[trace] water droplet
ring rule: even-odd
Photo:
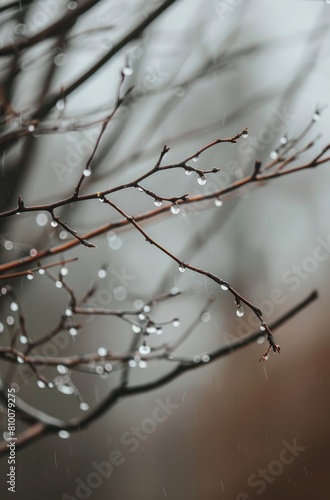
[[[35,248],[32,248],[30,251],[30,256],[34,257],[35,256],[36,256],[38,252],[37,251]]]
[[[20,342],[23,344],[27,344],[28,342],[28,340],[26,336],[22,335],[20,337]]]
[[[56,226],[57,228],[58,224],[56,221],[52,220],[51,222],[51,226],[55,228]]]
[[[63,276],[67,276],[69,272],[68,269],[69,268],[63,267],[60,269],[60,274]]]
[[[10,306],[11,310],[15,312],[18,311],[19,307],[17,303],[16,302],[12,302]]]
[[[284,136],[280,138],[280,144],[284,145],[287,144],[288,140],[286,136]]]
[[[239,318],[240,317],[244,316],[244,311],[242,307],[243,306],[238,306],[236,310],[236,314]]]
[[[133,69],[131,67],[127,66],[125,66],[122,71],[125,76],[129,76],[133,74]]]
[[[149,325],[151,326],[146,327],[146,331],[148,334],[152,334],[156,333],[156,327],[153,325]]]
[[[202,361],[205,363],[209,362],[211,358],[210,357],[208,354],[206,354],[202,356]]]
[[[204,312],[201,316],[201,321],[204,322],[209,322],[211,318],[211,316],[209,312]]]
[[[65,101],[63,99],[59,99],[61,100],[58,100],[56,104],[56,108],[59,110],[63,110],[65,107]]]
[[[219,198],[216,198],[214,204],[215,202],[215,206],[217,207],[221,207],[223,205],[223,201]]]
[[[196,161],[197,163],[199,158],[200,157],[196,156],[192,158],[192,161],[196,163]]]
[[[200,363],[202,358],[201,357],[200,355],[196,355],[193,357],[193,361],[196,363]]]
[[[248,130],[244,130],[242,134],[243,138],[248,138]]]
[[[24,363],[24,359],[22,357],[18,356],[17,355],[17,359],[16,357],[18,363],[23,364]]]
[[[45,270],[43,269],[39,269],[38,272],[40,275],[44,275],[45,274]]]
[[[80,409],[83,411],[88,411],[89,409],[89,405],[85,402],[81,402],[80,405]]]
[[[172,204],[170,209],[172,214],[176,215],[177,214],[180,212],[180,208],[178,204],[177,203],[173,203],[175,204]]]
[[[316,122],[320,120],[320,113],[321,112],[317,111],[313,114],[312,118],[313,122]]]
[[[172,324],[173,327],[179,327],[180,325],[180,320],[178,318],[174,318],[176,319],[173,319]]]
[[[5,240],[4,246],[7,251],[8,249],[8,251],[13,249],[13,243],[11,241],[7,240],[6,242]]]
[[[64,430],[61,430],[58,432],[58,436],[62,439],[66,439],[70,438],[70,433],[68,431]]]
[[[263,331],[267,330],[266,329],[265,325],[263,324],[260,325],[260,330]]]
[[[68,368],[66,366],[62,365],[57,365],[57,370],[60,374],[64,374],[63,375],[68,373]]]
[[[67,6],[68,9],[71,10],[75,10],[77,6],[77,2],[75,1],[70,1]]]
[[[178,287],[174,287],[170,290],[170,294],[173,296],[178,295],[180,293],[180,289]]]
[[[65,311],[65,315],[69,317],[72,316],[72,310],[69,308],[68,307]]]
[[[140,360],[139,363],[139,367],[145,369],[143,368],[147,368],[147,366],[148,366],[146,361],[142,360]]]
[[[106,363],[104,366],[104,370],[109,373],[113,370],[113,365],[112,367],[111,363]]]
[[[186,169],[185,170],[185,174],[188,176],[192,174],[192,170]]]
[[[14,320],[13,316],[8,316],[6,320],[7,324],[10,326],[12,326],[14,324]]]
[[[107,275],[107,273],[105,269],[100,269],[98,272],[98,276],[100,279],[104,279]]]
[[[139,192],[143,192],[143,188],[140,186],[138,186],[137,189]]]
[[[62,282],[58,280],[55,282],[55,286],[58,288],[62,288],[63,286]]]
[[[199,175],[197,180],[198,184],[203,185],[205,185],[207,181],[206,177],[203,175],[200,176]]]
[[[146,319],[146,318],[145,314],[141,313],[138,315],[138,318],[142,321]]]
[[[85,169],[83,170],[83,174],[85,177],[89,177],[91,174],[91,170],[89,169]]]
[[[69,334],[72,336],[76,336],[78,333],[78,329],[73,327],[72,326],[69,330]]]
[[[73,387],[69,385],[65,384],[61,384],[57,385],[57,390],[63,394],[67,395],[71,395],[75,392]]]
[[[132,324],[132,331],[135,333],[139,333],[143,330],[142,329],[140,325]]]
[[[186,269],[186,268],[185,266],[181,264],[182,265],[179,265],[178,269],[180,273],[184,273]]]
[[[278,153],[274,150],[275,151],[271,151],[270,154],[270,158],[273,160],[277,160],[278,158]]]
[[[227,284],[223,283],[221,285],[221,289],[225,291],[226,291],[230,288],[229,287]]]
[[[2,295],[6,295],[7,294],[7,290],[6,287],[2,287],[1,289],[1,293]]]
[[[139,353],[143,355],[147,355],[149,354],[151,350],[149,346],[145,344],[144,344],[139,347]]]
[[[41,388],[45,388],[46,386],[46,385],[42,380],[38,380],[37,383],[38,387]]]
[[[33,273],[29,273],[28,275],[27,273],[27,279],[29,280],[33,280],[34,278],[34,277]]]
[[[52,389],[53,388],[55,387],[53,383],[51,382],[48,383],[48,388]]]
[[[163,202],[162,201],[161,199],[155,199],[154,204],[156,207],[161,207]]]
[[[36,221],[37,225],[41,227],[46,226],[48,222],[48,218],[46,214],[44,213],[38,213],[36,217]]]
[[[102,347],[99,347],[97,351],[97,354],[102,357],[105,357],[106,356],[108,352],[106,348]]]
[[[145,306],[144,304],[143,311],[147,313],[148,313],[152,310],[151,309],[150,305],[146,304]]]
[[[265,361],[267,361],[269,358],[269,354],[268,353],[264,355],[262,359]]]
[[[128,363],[131,368],[133,368],[137,366],[137,362],[135,360],[131,359]]]

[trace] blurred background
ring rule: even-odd
[[[71,194],[92,151],[105,115],[112,111],[122,69],[126,71],[123,92],[133,86],[129,101],[119,110],[105,132],[82,192],[94,192],[133,180],[154,166],[165,142],[171,147],[165,162],[179,162],[216,138],[232,136],[249,126],[249,136],[233,145],[216,145],[199,158],[198,169],[221,168],[220,173],[209,175],[204,186],[197,184],[197,175],[186,176],[182,170],[165,171],[143,182],[143,186],[167,197],[212,192],[252,172],[255,160],[268,163],[282,136],[297,137],[310,122],[316,109],[323,112],[303,144],[318,137],[315,147],[301,156],[296,164],[308,163],[329,141],[330,116],[328,108],[330,75],[329,42],[330,5],[327,1],[178,0],[73,92],[46,110],[49,96],[64,89],[152,13],[163,2],[34,0],[18,2],[8,9],[1,6],[0,65],[2,116],[0,147],[1,211],[16,207],[19,194],[28,205],[53,201]],[[16,498],[61,499],[113,498],[243,500],[258,498],[324,500],[329,496],[329,347],[330,249],[329,198],[330,165],[326,164],[224,196],[220,208],[212,200],[182,208],[178,215],[165,214],[141,224],[153,238],[187,262],[217,274],[261,308],[269,324],[317,289],[319,298],[274,333],[282,354],[257,363],[267,346],[259,341],[218,361],[188,373],[155,390],[124,399],[87,428],[69,435],[48,435],[17,452]],[[81,298],[97,283],[94,308],[137,309],[154,298],[180,288],[181,294],[157,305],[152,313],[158,322],[168,322],[161,337],[150,338],[150,346],[173,341],[200,317],[198,325],[177,353],[183,356],[201,355],[256,330],[253,316],[247,309],[243,318],[236,318],[233,297],[199,274],[178,272],[178,266],[131,227],[110,232],[92,240],[97,249],[80,246],[44,262],[76,257],[80,260],[68,265],[66,280]],[[80,394],[39,388],[30,369],[21,365],[13,376],[18,397],[46,413],[67,420],[98,404],[118,382],[118,372],[94,374],[73,371],[68,374]],[[100,346],[116,352],[127,352],[132,341],[132,328],[115,317],[75,317],[83,328],[37,348],[35,354],[57,356],[95,352]],[[0,282],[14,287],[31,338],[37,339],[54,329],[68,302],[67,293],[44,275],[31,281],[23,277]],[[1,220],[0,235],[1,264],[72,239],[69,233],[51,226],[49,214],[37,212]],[[59,209],[57,213],[81,234],[120,218],[114,210],[93,200]],[[154,209],[153,199],[133,188],[112,197],[130,215]],[[156,361],[130,369],[132,384],[153,380],[173,368],[171,363]],[[50,35],[10,54],[10,48],[31,38],[87,3],[91,6]],[[11,304],[1,301],[1,346],[8,345],[10,333],[7,320]],[[3,498],[9,497],[4,478],[9,469],[5,455],[0,461]],[[6,379],[10,365],[1,360],[1,379]],[[47,368],[43,373],[52,380],[62,374]],[[2,432],[6,430],[7,415],[1,415]],[[181,325],[173,327],[171,319],[178,318]]]

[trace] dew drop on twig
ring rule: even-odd
[[[172,214],[176,215],[177,214],[180,212],[180,208],[177,203],[173,203],[175,204],[172,204],[170,209]]]

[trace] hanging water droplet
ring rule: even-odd
[[[143,188],[140,186],[138,186],[137,189],[139,192],[143,192]]]
[[[133,69],[131,67],[127,66],[125,66],[122,71],[125,76],[129,76],[133,74]]]
[[[51,226],[55,228],[56,226],[57,228],[58,224],[56,221],[52,220],[51,222]]]
[[[199,158],[196,154],[196,156],[192,158],[192,161],[196,163],[196,161],[197,163]]]
[[[105,269],[100,269],[98,272],[98,276],[100,279],[104,279],[107,275],[107,273]]]
[[[211,358],[210,357],[208,354],[206,354],[202,356],[202,361],[205,363],[209,362]]]
[[[149,304],[147,304],[143,306],[143,311],[147,313],[149,313],[151,310],[151,308]]]
[[[132,331],[135,333],[140,333],[142,330],[141,326],[134,324],[132,324]]]
[[[145,314],[141,313],[138,315],[138,318],[142,321],[146,319],[146,318]]]
[[[28,131],[30,132],[34,132],[35,128],[36,127],[32,124],[31,123],[28,127]]]
[[[312,117],[313,122],[316,122],[320,120],[320,112],[317,110],[316,110]]]
[[[265,325],[263,324],[260,325],[260,330],[263,331],[267,330],[266,329]]]
[[[58,280],[55,282],[55,286],[58,288],[62,288],[63,286],[62,282]]]
[[[151,325],[146,328],[146,332],[149,334],[153,334],[156,333],[156,327],[153,325]]]
[[[41,388],[45,388],[46,386],[46,385],[42,380],[38,380],[37,383],[38,387]]]
[[[41,227],[46,226],[48,222],[48,218],[46,214],[44,213],[39,213],[36,217],[36,224]]]
[[[201,321],[204,322],[209,322],[211,318],[211,316],[209,312],[204,312],[201,316]]]
[[[184,273],[186,269],[184,265],[182,264],[180,265],[179,265],[178,269],[180,273]]]
[[[180,320],[178,318],[174,318],[176,319],[173,319],[172,324],[173,327],[179,327],[180,325]]]
[[[135,360],[131,359],[128,363],[131,368],[133,368],[137,366],[137,362]]]
[[[170,211],[171,209],[172,214],[176,215],[177,214],[180,212],[180,208],[177,203],[173,203],[171,206]]]
[[[185,174],[188,176],[192,174],[192,170],[188,169],[185,169]]]
[[[17,303],[16,302],[12,302],[10,306],[11,310],[15,312],[18,311],[19,307]]]
[[[207,177],[206,179],[205,175],[200,175],[197,180],[198,184],[203,185],[205,185],[207,181]]]
[[[280,144],[284,145],[287,144],[288,140],[286,136],[284,136],[280,138]]]
[[[27,279],[29,280],[33,280],[34,278],[34,277],[33,273],[29,273],[28,275],[27,273]]]
[[[148,345],[144,344],[139,347],[139,353],[143,355],[148,355],[151,351],[150,347]]]
[[[18,363],[23,364],[24,363],[24,359],[21,357],[19,356],[18,355],[16,359]]]
[[[70,438],[70,433],[68,431],[64,430],[61,430],[58,432],[58,436],[62,439],[66,439]]]
[[[223,283],[221,285],[221,289],[225,291],[226,291],[230,288],[229,287],[227,284]]]
[[[28,342],[28,340],[26,336],[22,335],[21,335],[19,340],[21,340],[19,341],[23,344],[27,344]]]
[[[67,374],[68,372],[68,368],[66,366],[62,365],[57,365],[57,371],[61,374]]]
[[[274,150],[275,151],[271,151],[270,154],[270,158],[274,160],[277,160],[278,158],[278,153]]]
[[[58,100],[56,104],[56,108],[59,110],[63,110],[65,107],[65,101],[63,99],[59,99],[61,100]]]
[[[97,354],[102,357],[105,357],[106,356],[108,352],[106,348],[102,347],[99,347],[97,351]]]
[[[91,174],[91,170],[89,169],[85,169],[83,170],[83,174],[85,177],[89,177]]]
[[[61,384],[57,385],[57,390],[63,394],[67,395],[71,395],[75,392],[73,387],[69,385],[65,384]]]
[[[244,308],[243,310],[242,306],[238,306],[236,310],[236,314],[239,318],[240,317],[244,316]]]
[[[10,326],[12,326],[14,324],[14,320],[15,321],[13,316],[8,316],[6,319],[7,324]]]
[[[69,308],[68,307],[65,311],[65,315],[68,317],[72,316],[72,310]]]
[[[67,276],[69,273],[69,269],[66,267],[61,267],[60,272],[61,276]]]
[[[248,130],[246,130],[248,129],[244,130],[242,134],[243,138],[248,138]]]
[[[162,201],[161,199],[155,199],[154,204],[156,207],[161,207],[163,202]]]
[[[83,411],[88,411],[89,409],[89,405],[85,402],[81,402],[80,405],[80,409]]]
[[[148,366],[146,361],[142,360],[140,360],[139,363],[139,367],[145,369],[143,368],[147,368],[147,366]]]
[[[219,198],[216,198],[214,204],[215,202],[215,206],[217,207],[221,207],[223,205],[223,201]]]
[[[174,287],[170,290],[170,294],[173,296],[177,296],[176,295],[180,294],[180,289],[178,287]]]
[[[43,269],[39,269],[38,272],[40,275],[44,275],[45,274],[45,270]]]
[[[72,326],[69,330],[69,334],[72,336],[76,336],[78,333],[78,329],[73,327]]]

